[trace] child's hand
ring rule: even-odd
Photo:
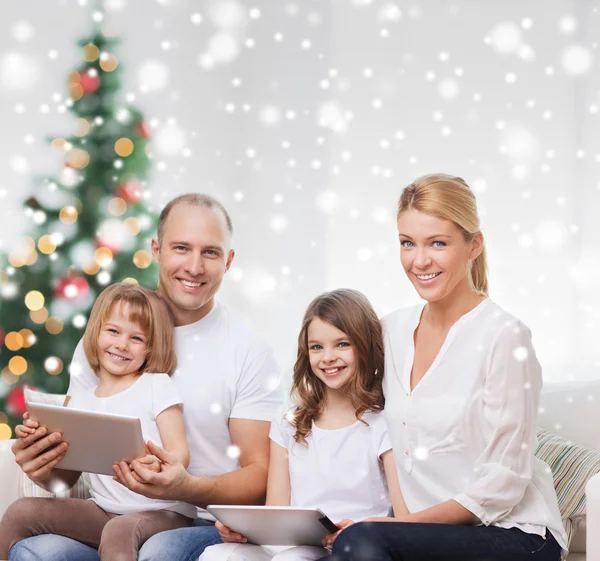
[[[322,543],[325,548],[331,549],[333,543],[340,533],[346,528],[355,523],[349,519],[345,519],[335,524],[339,529],[339,531],[328,535],[323,538]]]
[[[15,428],[15,434],[17,438],[25,438],[30,435],[34,433],[37,428],[39,427],[39,423],[29,418],[29,413],[26,411],[23,415],[24,425],[17,425]]]
[[[147,454],[147,455],[135,460],[138,462],[144,467],[149,470],[160,474],[161,468],[161,463],[159,459],[155,456],[151,454]],[[140,478],[133,468],[131,464],[130,465],[131,473],[136,480],[141,483],[144,483],[144,480]]]
[[[223,542],[228,543],[247,543],[247,538],[238,533],[234,532],[229,528],[221,523],[222,522],[216,521],[215,525]]]

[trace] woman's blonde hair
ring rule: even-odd
[[[382,379],[384,371],[384,353],[382,331],[378,317],[367,298],[360,292],[349,289],[340,289],[322,294],[314,299],[306,310],[298,339],[298,348],[297,359],[293,369],[292,398],[298,408],[292,413],[291,423],[295,426],[294,441],[306,444],[306,437],[311,433],[313,420],[323,411],[326,386],[313,372],[310,364],[308,342],[308,329],[311,322],[318,318],[332,325],[344,333],[349,339],[354,352],[355,366],[355,374],[347,383],[345,388],[356,412],[356,417],[362,421],[362,415],[367,411],[381,411],[384,407],[384,399],[382,387]]]
[[[174,347],[174,320],[165,302],[157,293],[136,284],[126,283],[116,283],[106,288],[97,298],[92,309],[83,339],[84,350],[89,363],[94,372],[98,374],[100,366],[98,352],[98,338],[103,325],[109,317],[115,306],[120,305],[127,305],[129,315],[128,320],[139,325],[142,329],[147,338],[146,358],[139,372],[164,373],[171,375],[175,370],[177,365]]]
[[[459,228],[466,242],[470,242],[475,234],[480,233],[480,223],[477,211],[476,198],[467,184],[462,178],[444,174],[431,174],[420,177],[402,190],[398,205],[398,216],[403,212],[413,209],[435,217],[451,221]],[[483,295],[488,296],[487,264],[485,244],[481,252],[471,265],[471,277],[473,285],[477,291]]]

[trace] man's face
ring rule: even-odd
[[[224,217],[218,209],[211,209],[201,206],[179,204],[172,208],[164,226],[163,238],[160,247],[157,240],[152,240],[152,254],[159,267],[159,292],[166,300],[175,317],[175,325],[186,325],[199,320],[211,310],[214,304],[214,297],[219,289],[224,275],[229,268],[234,256],[234,251],[230,249],[231,240]]]

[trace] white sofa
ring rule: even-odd
[[[600,452],[600,380],[581,383],[547,384],[543,392],[538,423],[540,427],[579,444]],[[0,441],[0,517],[13,501],[23,495],[24,476],[15,462],[10,447],[13,441]],[[568,561],[586,561],[586,524],[584,519],[571,544]],[[594,551],[597,547],[595,542],[598,538],[600,552],[600,538],[591,533],[588,538],[594,540]],[[600,561],[600,559],[587,559],[587,561]]]

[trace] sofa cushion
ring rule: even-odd
[[[588,479],[600,471],[600,453],[581,446],[542,429],[537,429],[538,444],[535,455],[549,466],[552,472],[559,508],[567,534],[569,545],[580,523],[585,516],[586,499],[585,494],[585,487]]]
[[[62,489],[58,488],[52,493],[43,489],[37,485],[31,480],[19,469],[20,486],[20,497],[49,497],[72,498],[80,498],[85,499],[89,498],[89,477],[87,473],[82,474],[76,484],[70,489]]]

